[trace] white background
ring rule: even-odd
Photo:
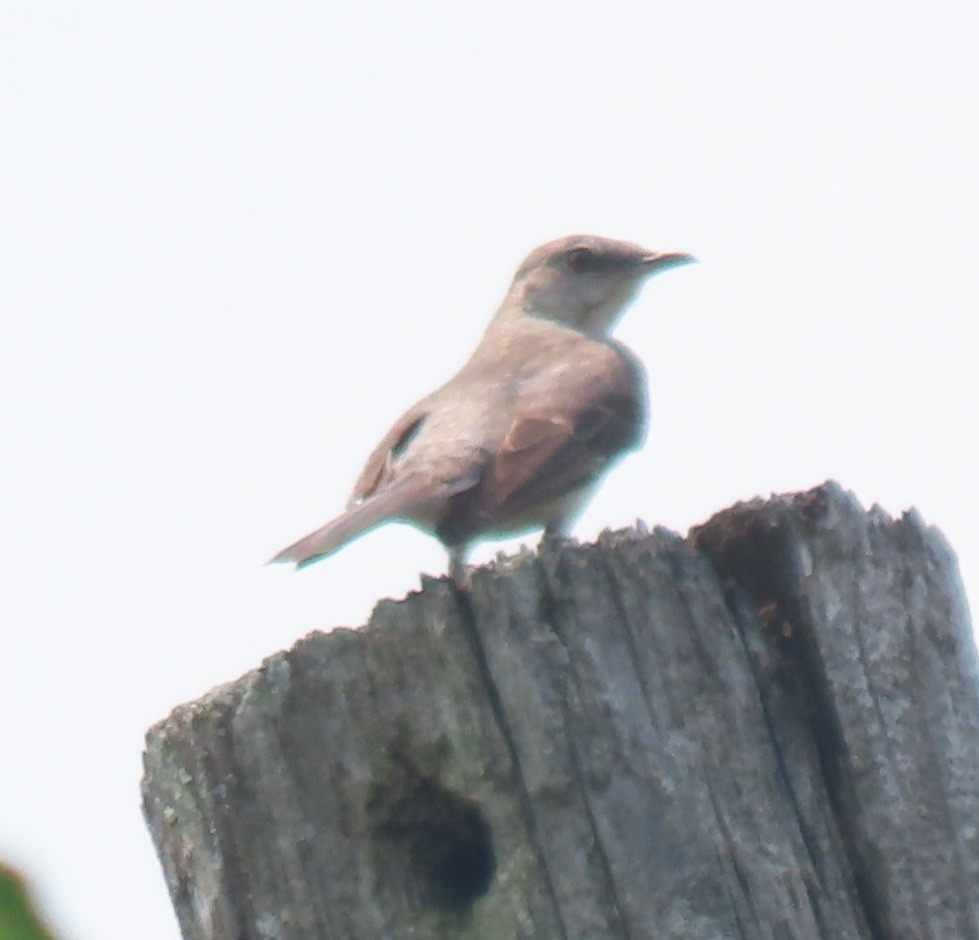
[[[470,352],[523,255],[541,241],[579,230],[695,252],[702,263],[654,278],[617,331],[649,366],[653,419],[646,449],[620,465],[579,522],[580,538],[642,518],[683,531],[734,500],[813,485],[830,476],[895,514],[914,504],[956,547],[969,594],[979,595],[979,500],[975,478],[979,264],[979,62],[974,4],[734,4],[715,2],[280,3],[13,2],[0,23],[0,310],[2,637],[0,641],[0,857],[23,867],[66,940],[177,938],[176,925],[138,803],[142,734],[174,706],[240,674],[311,629],[364,622],[377,598],[401,595],[446,564],[439,545],[409,528],[388,526],[302,574],[261,565],[272,553],[338,512],[368,450],[406,406],[446,378]]]

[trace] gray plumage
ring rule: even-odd
[[[507,295],[471,358],[451,380],[407,410],[370,455],[343,514],[283,550],[271,560],[305,566],[330,554],[363,533],[389,521],[408,522],[437,536],[449,549],[454,577],[461,577],[466,548],[479,538],[513,534],[533,528],[563,529],[585,497],[616,459],[643,443],[646,424],[645,377],[639,360],[607,335],[649,274],[695,260],[683,252],[651,252],[629,243],[578,234],[538,247],[521,264]]]

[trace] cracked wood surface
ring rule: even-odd
[[[941,536],[911,512],[898,520],[863,510],[833,483],[813,491],[733,506],[683,539],[667,531],[612,533],[585,547],[558,541],[476,571],[467,595],[435,579],[402,602],[382,601],[365,629],[312,634],[241,679],[176,710],[148,733],[143,805],[186,938],[705,938],[979,938],[979,668],[954,558]]]

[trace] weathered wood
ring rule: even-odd
[[[666,531],[613,533],[586,547],[557,541],[475,572],[468,596],[439,580],[401,602],[382,602],[364,630],[312,634],[238,681],[178,709],[148,733],[143,803],[186,938],[730,938],[979,938],[979,668],[953,556],[940,535],[911,513],[894,522],[829,484],[806,494],[735,506],[682,539]]]

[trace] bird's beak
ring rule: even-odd
[[[692,255],[683,251],[667,250],[669,251],[651,252],[642,258],[642,263],[649,273],[655,272],[696,262],[698,260]]]

